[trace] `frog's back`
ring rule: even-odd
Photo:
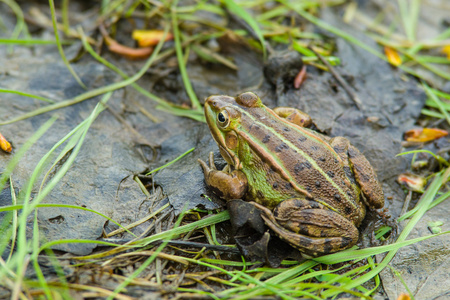
[[[241,134],[257,157],[262,162],[257,162],[259,170],[264,168],[267,173],[266,177],[275,183],[270,182],[274,188],[283,188],[286,199],[295,194],[299,197],[311,198],[327,207],[344,215],[350,215],[357,214],[357,206],[354,202],[359,200],[359,189],[355,183],[354,177],[350,169],[333,149],[330,144],[314,131],[300,127],[285,120],[266,107],[242,108],[243,112],[241,119]],[[275,172],[280,176],[273,176]]]

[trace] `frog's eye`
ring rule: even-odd
[[[230,122],[230,120],[228,112],[226,110],[222,110],[222,111],[218,113],[217,118],[217,122],[220,127],[224,128],[228,126]]]

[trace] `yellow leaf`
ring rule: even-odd
[[[7,141],[1,133],[0,134],[0,149],[1,149],[6,152],[10,153],[12,150],[11,144]]]
[[[422,129],[415,129],[409,130],[404,134],[405,138],[406,141],[415,142],[426,142],[434,140],[448,135],[448,132],[445,130],[434,128],[424,128]]]
[[[163,36],[164,32],[165,31],[159,30],[134,30],[132,33],[132,38],[136,40],[138,43],[139,47],[144,47],[153,46],[159,43],[159,42]],[[167,41],[173,39],[173,35],[169,33],[166,37],[165,41]]]
[[[411,299],[409,295],[405,293],[401,293],[398,297],[397,300],[409,300]]]
[[[447,55],[447,57],[450,61],[450,45],[447,45],[443,47],[442,52]]]
[[[384,48],[385,54],[388,60],[392,65],[397,66],[398,66],[402,64],[402,61],[400,56],[397,51],[389,47],[385,46]]]

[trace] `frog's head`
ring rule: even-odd
[[[239,155],[239,149],[242,144],[239,133],[242,120],[245,116],[247,109],[252,108],[262,107],[263,105],[259,97],[255,93],[247,92],[234,97],[219,95],[214,95],[207,98],[204,106],[205,116],[212,135],[219,147],[222,157],[232,166],[238,168],[240,162]]]

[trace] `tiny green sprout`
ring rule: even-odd
[[[393,229],[389,226],[381,226],[380,228],[375,231],[375,238],[380,240],[383,241],[386,239],[384,236]]]
[[[442,230],[440,226],[442,226],[444,223],[441,221],[430,221],[432,222],[428,222],[427,225],[430,231],[434,234],[442,233],[441,232]]]

